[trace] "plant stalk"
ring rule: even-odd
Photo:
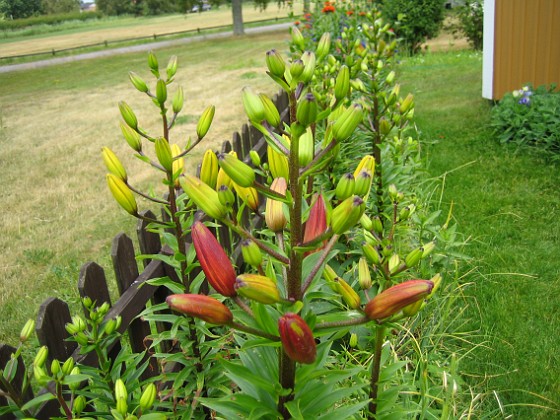
[[[370,393],[369,414],[368,418],[373,420],[376,416],[377,410],[377,400],[379,388],[379,380],[381,365],[381,357],[383,342],[385,335],[386,326],[378,326],[376,329],[376,339],[374,357],[370,382]]]

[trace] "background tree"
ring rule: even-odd
[[[52,14],[67,13],[76,12],[80,10],[80,5],[79,0],[41,0],[42,12],[45,14]]]
[[[233,27],[233,31],[234,35],[243,35],[244,33],[243,23],[242,10],[242,0],[232,0],[231,3],[232,9]]]
[[[10,19],[18,19],[27,17],[35,15],[41,13],[41,0],[0,0],[0,16]]]

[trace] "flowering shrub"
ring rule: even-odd
[[[493,109],[491,122],[496,138],[502,143],[513,143],[519,145],[531,145],[545,151],[551,160],[558,160],[560,152],[560,93],[556,92],[554,86],[541,86],[535,89],[528,85],[520,89],[507,94]]]

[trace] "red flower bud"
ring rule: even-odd
[[[232,313],[224,304],[213,298],[205,295],[191,294],[175,294],[167,297],[166,302],[170,308],[181,313],[204,320],[209,323],[219,325],[225,325],[230,324],[233,319]]]
[[[424,298],[429,295],[434,285],[432,281],[426,280],[409,280],[391,287],[382,292],[373,298],[366,306],[364,311],[367,317],[371,320],[381,320],[397,313],[407,306]]]
[[[322,195],[318,195],[314,203],[312,204],[308,218],[304,228],[304,243],[310,243],[321,235],[324,234],[327,229],[327,215],[326,206]],[[311,252],[315,252],[322,248],[322,246],[316,250]]]
[[[313,334],[309,327],[301,317],[293,313],[287,313],[280,318],[278,322],[281,341],[285,352],[291,360],[301,363],[309,364],[313,363],[316,357],[316,344],[314,340]]]
[[[224,296],[231,297],[236,295],[234,287],[236,276],[233,266],[227,255],[219,243],[206,226],[201,221],[196,221],[192,228],[192,237],[197,257],[209,283],[217,292]]]

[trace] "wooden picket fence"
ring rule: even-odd
[[[113,240],[111,254],[115,276],[120,297],[112,306],[105,319],[113,319],[120,315],[122,321],[118,332],[126,332],[132,352],[142,353],[150,345],[146,338],[153,332],[148,322],[142,320],[137,316],[150,304],[158,304],[164,302],[168,294],[168,289],[147,284],[148,280],[167,276],[178,281],[177,275],[172,267],[157,259],[143,259],[143,271],[139,272],[133,240],[123,233],[119,233]],[[36,332],[40,344],[49,347],[49,361],[53,359],[64,361],[71,356],[79,363],[94,366],[98,363],[95,354],[81,355],[75,342],[67,340],[69,335],[64,326],[72,320],[68,304],[57,298],[51,297],[44,301],[39,309],[36,322]],[[80,297],[89,297],[98,305],[111,301],[104,269],[95,262],[88,262],[79,270],[78,289]],[[246,124],[241,127],[241,133],[234,133],[231,141],[224,141],[221,152],[235,151],[246,163],[250,161],[249,153],[252,149],[259,154],[262,162],[266,162],[267,143],[262,134],[252,126]],[[139,221],[137,228],[137,233],[140,255],[150,255],[167,252],[162,247],[159,235],[146,230],[147,222]],[[240,266],[242,261],[235,235],[224,225],[216,229],[216,235],[224,248],[232,253],[235,265]],[[47,419],[60,415],[60,407],[54,399],[41,406],[34,416],[39,419]],[[273,99],[284,121],[288,121],[288,98],[284,92],[280,92]],[[16,349],[8,344],[0,344],[0,367],[4,368]],[[24,379],[24,364],[20,357],[16,376],[11,382],[14,389],[21,390]],[[158,366],[154,359],[150,359],[148,367],[144,373],[144,378],[160,374]],[[35,397],[29,386],[25,394],[20,396],[21,400],[26,402]],[[262,218],[256,217],[253,221],[249,221],[249,214],[247,210],[242,217],[254,225],[262,222]],[[120,343],[116,341],[111,352],[114,356],[118,353]],[[0,394],[0,408],[7,405],[7,399]],[[200,271],[199,267],[191,271],[190,275],[193,279]],[[191,245],[190,236],[186,237],[187,250]],[[145,215],[151,218],[157,217],[152,213],[147,211]],[[8,392],[0,382],[0,390]],[[2,419],[16,418],[11,416],[1,416]],[[199,211],[195,217],[205,217]],[[47,388],[37,393],[50,392]],[[165,327],[158,324],[159,329]]]

